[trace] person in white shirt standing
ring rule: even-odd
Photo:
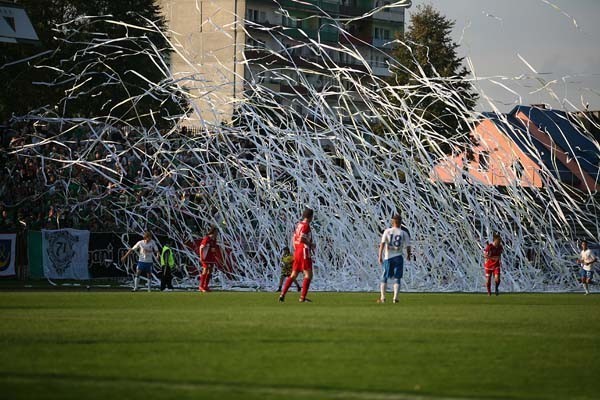
[[[397,304],[400,281],[403,275],[404,259],[404,250],[406,247],[408,259],[411,259],[410,235],[405,230],[401,229],[402,220],[400,215],[394,215],[392,218],[392,227],[385,230],[382,236],[379,248],[378,257],[379,264],[382,265],[383,269],[380,286],[381,296],[378,302],[384,304],[388,278],[394,280],[393,293],[394,293],[393,302]]]
[[[139,241],[130,249],[126,253],[121,259],[122,262],[129,256],[132,251],[137,251],[139,256],[139,260],[137,264],[136,275],[134,279],[134,286],[133,291],[137,291],[139,281],[139,277],[142,273],[148,277],[147,289],[149,293],[151,290],[151,278],[153,258],[154,253],[158,256],[158,247],[154,241],[150,232],[145,232],[142,240]]]
[[[582,250],[578,262],[581,266],[581,280],[585,290],[585,294],[588,295],[589,293],[589,284],[591,281],[593,273],[593,265],[597,260],[592,251],[588,248],[588,244],[585,240],[581,242],[581,248]]]

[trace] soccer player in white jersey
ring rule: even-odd
[[[585,240],[581,242],[581,248],[582,250],[578,261],[582,267],[581,272],[581,280],[585,290],[585,294],[588,295],[589,294],[589,290],[588,286],[591,281],[593,273],[593,265],[597,260],[592,251],[588,248],[588,244]]]
[[[394,215],[392,218],[392,227],[385,230],[382,236],[379,248],[378,257],[379,264],[383,266],[383,272],[381,278],[380,290],[381,294],[378,303],[384,303],[387,286],[387,282],[390,278],[394,281],[393,290],[394,295],[393,302],[398,304],[398,294],[400,285],[400,281],[403,275],[404,261],[404,249],[406,248],[408,258],[411,258],[410,236],[407,231],[401,229],[401,225],[402,221],[400,215]]]
[[[150,232],[145,232],[142,240],[139,241],[130,249],[126,253],[121,259],[122,262],[129,256],[132,251],[137,251],[139,255],[139,260],[137,264],[136,275],[134,279],[134,286],[133,291],[137,291],[139,280],[139,276],[143,273],[148,277],[147,289],[149,293],[151,290],[151,277],[153,257],[155,253],[158,257],[158,247],[154,241]]]

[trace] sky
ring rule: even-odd
[[[497,110],[503,112],[509,111],[517,104],[547,103],[554,108],[569,110],[583,109],[587,102],[590,110],[600,110],[600,17],[600,0],[413,0],[413,5],[408,11],[408,22],[419,4],[431,4],[443,14],[456,22],[452,37],[460,46],[460,55],[471,61],[475,71],[476,85],[483,95],[479,102],[478,110],[483,111]]]

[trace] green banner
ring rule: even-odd
[[[42,261],[43,260],[42,253],[42,235],[40,231],[29,231],[27,239],[28,249],[28,255],[30,275],[30,279],[40,279],[44,278],[43,266]]]

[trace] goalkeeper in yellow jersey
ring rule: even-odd
[[[285,247],[282,252],[281,265],[281,272],[279,284],[277,292],[281,292],[283,282],[287,277],[291,275],[292,271],[292,266],[294,258],[290,251],[288,247]],[[294,282],[298,290],[301,291],[301,287],[295,278]]]

